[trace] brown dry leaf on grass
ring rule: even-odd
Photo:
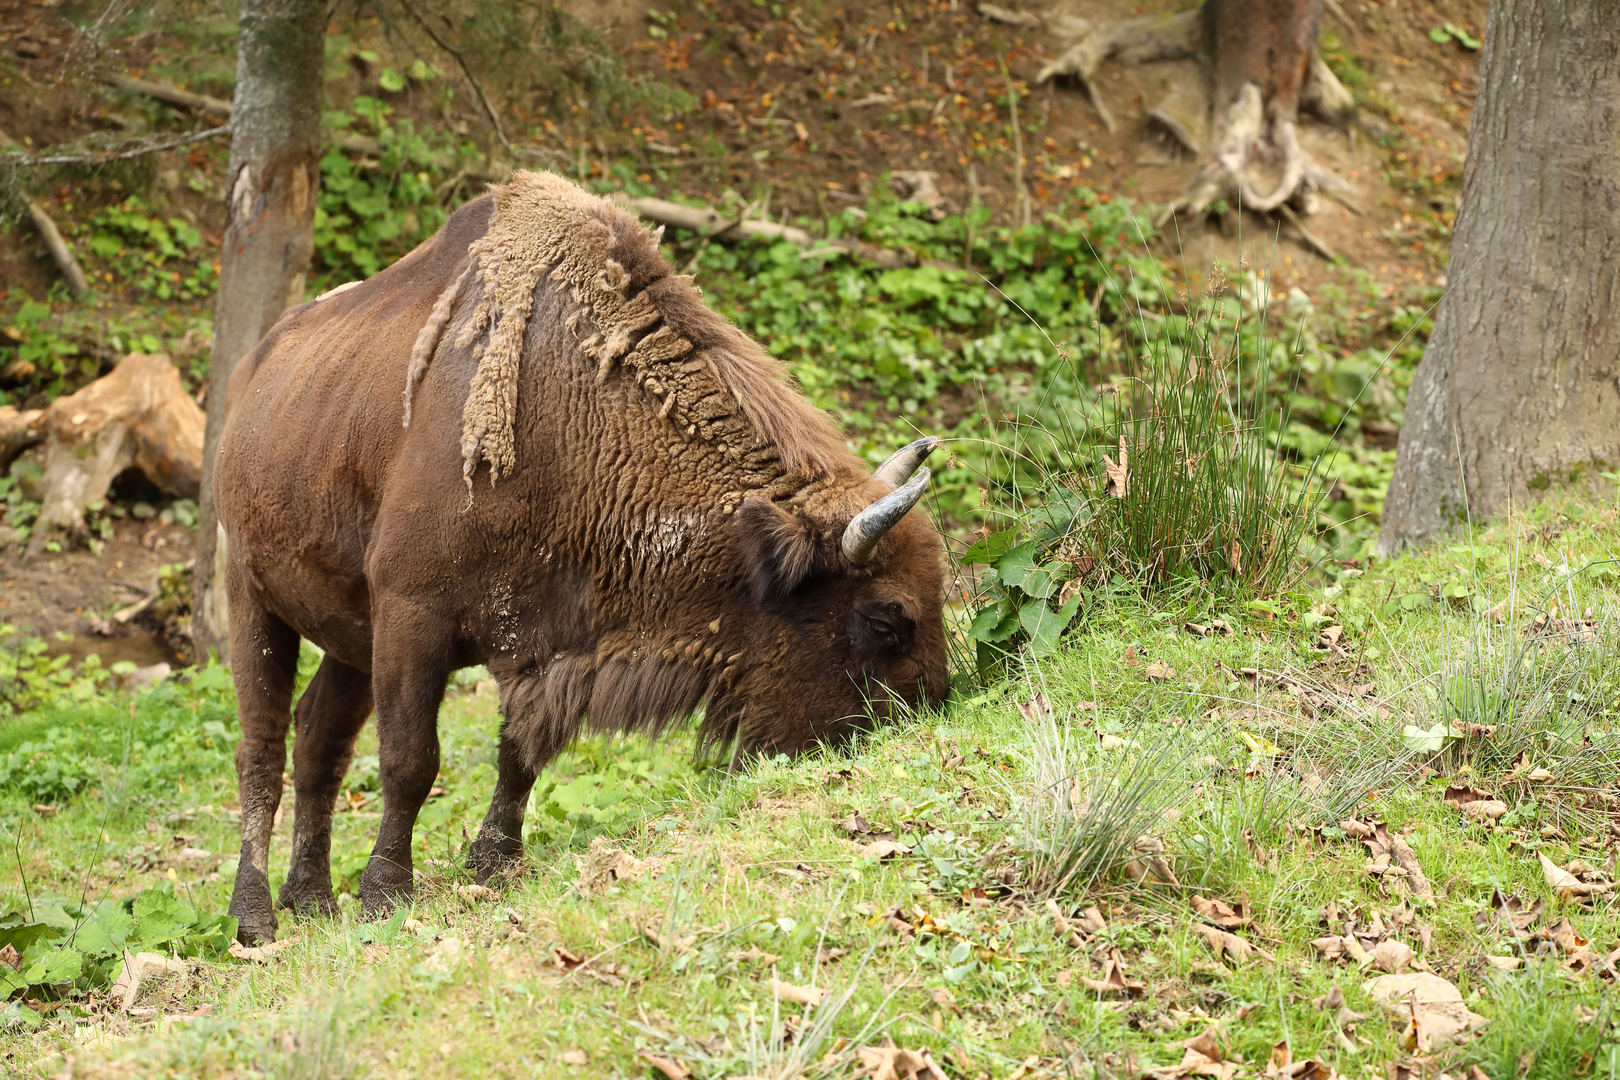
[[[1224,1051],[1221,1047],[1217,1028],[1212,1027],[1197,1036],[1182,1043],[1183,1051],[1182,1061],[1175,1065],[1146,1070],[1142,1075],[1160,1080],[1178,1080],[1185,1077],[1205,1076],[1223,1080],[1232,1080],[1240,1066],[1238,1062],[1226,1060]]]
[[[1134,857],[1123,866],[1123,872],[1132,882],[1142,883],[1150,878],[1159,883],[1174,887],[1180,885],[1169,860],[1165,855],[1162,841],[1152,836],[1143,836],[1138,838],[1133,847]]]
[[[1194,927],[1204,938],[1219,960],[1225,955],[1240,963],[1247,960],[1253,955],[1269,962],[1275,962],[1275,957],[1265,950],[1253,945],[1241,937],[1214,926],[1201,925]]]
[[[463,900],[473,903],[496,900],[500,894],[494,889],[487,886],[476,884],[461,884],[454,887],[454,894]]]
[[[863,1047],[856,1052],[859,1063],[856,1075],[872,1080],[948,1080],[946,1074],[934,1061],[930,1049],[910,1050],[897,1047],[886,1038],[883,1045]]]
[[[1048,698],[1044,693],[1037,693],[1027,701],[1019,702],[1017,706],[1020,714],[1026,722],[1033,723],[1050,719],[1053,714]]]
[[[124,955],[123,970],[110,988],[110,998],[117,1002],[119,1010],[126,1012],[131,1008],[145,980],[172,974],[187,974],[189,966],[178,960],[152,952],[133,954],[126,949]],[[240,947],[238,942],[232,942],[232,951]]]
[[[664,857],[641,860],[614,846],[599,835],[592,840],[588,851],[581,861],[579,888],[585,895],[601,895],[622,882],[628,882],[645,875],[656,876],[668,860]]]
[[[1128,452],[1125,437],[1121,435],[1118,446],[1119,458],[1117,463],[1107,454],[1102,455],[1106,476],[1105,494],[1112,497],[1123,498],[1127,494],[1129,481],[1128,468]]]
[[[1044,907],[1053,920],[1054,934],[1072,947],[1082,947],[1090,937],[1107,929],[1107,923],[1099,909],[1094,905],[1090,906],[1082,913],[1076,916],[1068,916],[1055,899],[1048,899]]]
[[[1165,664],[1156,661],[1147,664],[1144,670],[1144,674],[1148,679],[1156,681],[1165,681],[1175,678],[1177,673],[1173,668]]]
[[[571,1049],[563,1052],[559,1057],[563,1063],[572,1067],[583,1067],[589,1063],[589,1058],[586,1052],[580,1049]]]
[[[1291,1045],[1285,1040],[1274,1045],[1266,1068],[1262,1075],[1267,1080],[1336,1080],[1338,1074],[1329,1066],[1314,1058],[1297,1062],[1293,1061]]]
[[[643,1051],[638,1055],[669,1080],[687,1080],[691,1075],[691,1070],[681,1063],[670,1057]]]
[[[776,1000],[815,1007],[831,992],[825,988],[810,986],[801,986],[784,982],[772,977],[769,983]]]
[[[1246,894],[1241,894],[1235,907],[1217,898],[1206,898],[1195,894],[1191,899],[1191,905],[1200,916],[1217,926],[1229,930],[1237,929],[1250,924],[1252,921],[1250,905]]]
[[[1406,1023],[1402,1038],[1405,1047],[1423,1054],[1458,1040],[1460,1036],[1485,1023],[1487,1019],[1469,1011],[1457,987],[1440,976],[1425,972],[1383,975],[1369,981],[1366,986],[1368,995]]]
[[[897,855],[906,855],[911,854],[913,848],[892,839],[880,839],[861,846],[857,849],[857,856],[875,858],[880,860]]]
[[[1538,851],[1538,858],[1541,864],[1547,884],[1557,892],[1561,901],[1566,902],[1576,899],[1605,894],[1614,888],[1614,884],[1598,880],[1584,881],[1574,873],[1560,867],[1543,853]],[[1589,875],[1595,878],[1599,876],[1595,871]]]
[[[227,951],[230,955],[244,961],[263,963],[268,961],[277,953],[287,948],[298,941],[297,934],[264,945],[252,947],[244,946],[239,941],[232,941]]]
[[[1100,980],[1081,975],[1076,978],[1082,986],[1097,994],[1125,994],[1131,996],[1138,995],[1144,992],[1146,988],[1145,984],[1131,981],[1126,978],[1122,955],[1117,948],[1110,950],[1104,966],[1103,976]]]

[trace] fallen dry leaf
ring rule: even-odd
[[[466,901],[475,903],[493,900],[499,898],[499,893],[494,889],[487,886],[476,884],[462,884],[455,886],[454,891],[457,896]]]
[[[181,961],[153,952],[130,953],[127,949],[124,953],[123,970],[110,988],[110,998],[119,1002],[119,1011],[129,1012],[144,980],[170,974],[184,974],[190,969]],[[237,947],[239,943],[233,942],[232,947]]]
[[[589,1064],[589,1058],[585,1051],[578,1049],[570,1049],[561,1054],[560,1059],[565,1064],[574,1067],[581,1067]]]
[[[1561,900],[1567,902],[1574,898],[1601,895],[1614,887],[1611,883],[1583,882],[1573,874],[1557,865],[1542,852],[1537,852],[1548,885],[1556,890]]]
[[[1412,949],[1398,940],[1391,938],[1378,943],[1372,954],[1374,966],[1390,974],[1399,974],[1410,965],[1415,955]]]
[[[1460,808],[1466,803],[1478,801],[1486,801],[1496,798],[1491,794],[1474,788],[1469,785],[1460,783],[1453,783],[1444,789],[1442,800],[1444,804]]]
[[[1105,494],[1120,499],[1126,496],[1129,482],[1128,467],[1128,452],[1125,437],[1121,434],[1118,445],[1119,459],[1117,463],[1107,454],[1102,454],[1106,476]]]
[[[1501,956],[1487,955],[1483,958],[1489,966],[1496,970],[1505,971],[1514,971],[1524,964],[1522,958],[1517,956]]]
[[[691,1070],[681,1063],[669,1057],[648,1052],[643,1050],[638,1056],[645,1060],[669,1080],[687,1080],[691,1075]]]
[[[1223,955],[1230,956],[1234,961],[1241,962],[1255,956],[1270,962],[1275,960],[1273,955],[1238,936],[1214,926],[1200,925],[1195,928],[1204,938],[1219,960]]]
[[[1027,701],[1019,702],[1017,706],[1020,714],[1026,722],[1033,723],[1050,719],[1053,714],[1049,701],[1044,693],[1037,693]]]
[[[1191,905],[1200,916],[1222,928],[1230,930],[1251,924],[1250,909],[1246,895],[1242,895],[1235,907],[1217,898],[1208,899],[1195,894],[1191,899]]]
[[[227,951],[230,955],[243,961],[264,963],[271,959],[274,955],[298,941],[297,934],[265,945],[252,947],[243,946],[239,941],[232,941]],[[140,954],[144,956],[155,954]]]
[[[1109,751],[1139,748],[1139,744],[1135,742],[1112,734],[1099,732],[1099,746],[1102,751]]]
[[[780,981],[774,977],[769,981],[772,991],[777,1000],[814,1007],[820,1004],[830,991],[824,988],[809,986],[801,986]]]
[[[891,839],[881,839],[858,847],[857,854],[862,857],[869,857],[882,859],[897,855],[906,855],[912,852],[911,847]]]
[[[1493,822],[1505,815],[1509,810],[1508,804],[1501,800],[1487,799],[1471,801],[1463,804],[1461,808],[1466,818],[1472,821],[1484,823]]]
[[[1140,994],[1145,988],[1144,984],[1131,981],[1126,978],[1122,956],[1117,948],[1110,950],[1101,979],[1093,979],[1083,975],[1078,977],[1078,981],[1087,989],[1099,994],[1112,994],[1121,993],[1129,995]]]
[[[1144,670],[1144,675],[1151,680],[1164,681],[1174,678],[1177,674],[1175,670],[1167,665],[1156,661],[1147,664]]]
[[[913,1050],[901,1049],[885,1039],[885,1045],[862,1047],[857,1051],[858,1065],[857,1074],[873,1080],[947,1080],[945,1073],[933,1060],[930,1049]]]
[[[614,846],[603,837],[599,836],[592,839],[589,849],[581,861],[579,885],[580,891],[588,895],[601,895],[621,882],[628,882],[644,875],[656,875],[668,859],[660,858],[641,860]]]
[[[1460,1036],[1484,1023],[1486,1019],[1469,1011],[1456,985],[1439,976],[1425,972],[1382,975],[1369,981],[1365,987],[1369,996],[1406,1021],[1403,1044],[1423,1054],[1457,1040]]]
[[[1132,881],[1140,883],[1151,877],[1156,882],[1176,887],[1180,885],[1169,859],[1165,856],[1163,841],[1151,836],[1141,836],[1133,846],[1133,858],[1124,865],[1123,871]]]

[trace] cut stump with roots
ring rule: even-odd
[[[1179,211],[1198,216],[1223,199],[1258,213],[1277,212],[1300,231],[1309,246],[1328,259],[1333,253],[1306,229],[1300,218],[1316,210],[1319,191],[1344,201],[1349,185],[1312,161],[1299,142],[1298,124],[1301,106],[1325,118],[1339,121],[1354,111],[1354,100],[1319,56],[1316,47],[1322,0],[1205,0],[1201,6],[1172,16],[1139,18],[1098,26],[1055,9],[1042,16],[1044,26],[1068,46],[1037,75],[1038,82],[1065,76],[1079,80],[1108,130],[1118,129],[1102,98],[1095,76],[1106,59],[1129,64],[1182,59],[1200,60],[1147,115],[1201,162],[1184,191],[1158,219],[1161,226]]]

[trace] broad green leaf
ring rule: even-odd
[[[36,940],[57,936],[61,929],[42,921],[30,921],[21,912],[13,912],[0,919],[0,949],[9,944],[20,953],[25,953]]]
[[[1019,621],[1027,636],[1031,654],[1038,657],[1048,655],[1056,649],[1063,631],[1073,619],[1079,608],[1079,596],[1072,598],[1056,612],[1051,611],[1043,600],[1032,601],[1025,604],[1019,613]]]
[[[1401,736],[1411,748],[1419,752],[1436,752],[1442,749],[1448,740],[1453,738],[1445,722],[1441,722],[1426,730],[1413,725],[1405,725]]]
[[[960,561],[964,564],[986,564],[993,563],[1009,550],[1017,540],[1017,529],[1008,529],[990,534],[971,545],[963,554]]]
[[[975,616],[968,630],[968,637],[975,640],[1003,640],[990,637],[1004,618],[1010,606],[1003,600],[985,606]]]
[[[91,917],[79,926],[72,935],[73,946],[91,956],[114,956],[121,955],[134,928],[133,916],[117,907]]]

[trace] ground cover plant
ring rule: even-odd
[[[445,704],[443,770],[419,831],[419,902],[386,922],[362,922],[352,898],[376,822],[375,740],[365,735],[333,832],[339,917],[288,924],[285,946],[239,958],[219,949],[235,839],[231,693],[216,667],[144,691],[77,702],[66,687],[0,728],[0,816],[9,835],[1,931],[16,950],[0,1051],[24,1075],[693,1075],[854,1075],[865,1061],[926,1049],[942,1076],[1175,1075],[1191,1044],[1226,1075],[1259,1076],[1284,1055],[1353,1077],[1421,1058],[1453,1075],[1614,1077],[1620,1068],[1613,976],[1620,931],[1611,864],[1620,834],[1620,664],[1613,637],[1620,601],[1609,566],[1620,531],[1615,503],[1558,493],[1535,509],[1423,554],[1334,572],[1262,604],[1121,588],[1087,592],[1084,616],[1054,650],[958,694],[949,710],[889,728],[845,750],[754,763],[734,775],[690,764],[690,742],[585,741],[549,771],[532,801],[524,874],[492,891],[475,888],[460,862],[493,780],[494,688],[470,671]],[[1484,1026],[1448,1043],[1445,1008],[1385,1010],[1372,996],[1379,979],[1434,974]],[[27,783],[44,748],[77,779],[45,791]]]

